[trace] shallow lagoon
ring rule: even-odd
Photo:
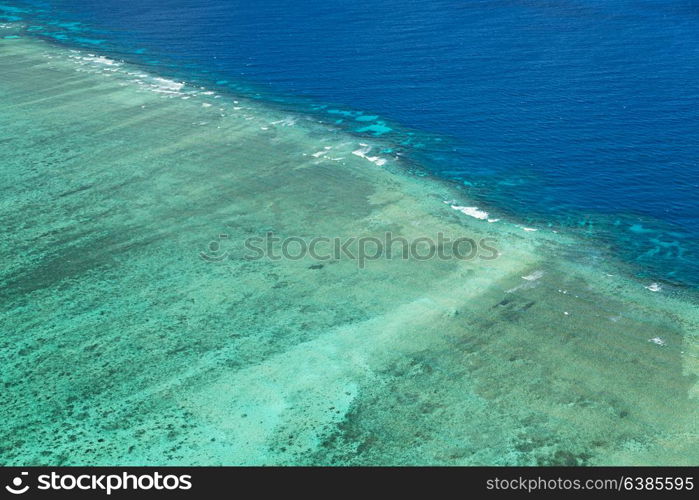
[[[697,301],[690,291],[636,281],[582,240],[543,229],[528,231],[514,221],[489,222],[452,208],[472,206],[454,186],[414,174],[415,168],[390,152],[392,144],[365,144],[339,130],[244,99],[168,80],[95,54],[72,51],[24,37],[0,39],[0,169],[1,209],[0,335],[0,462],[7,465],[52,464],[696,464],[699,459]],[[362,269],[352,260],[247,260],[241,241],[270,232],[285,237],[400,235],[409,239],[438,234],[496,239],[497,260],[375,260]],[[214,247],[224,259],[202,259]],[[15,35],[17,29],[6,24],[3,37]]]

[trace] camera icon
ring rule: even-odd
[[[23,481],[23,476],[27,476],[29,472],[21,472],[20,476],[13,478],[11,485],[6,485],[5,487],[7,491],[13,494],[17,495],[22,494],[28,491],[29,485],[22,487]]]

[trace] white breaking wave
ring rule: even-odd
[[[88,56],[82,57],[82,61],[90,62],[103,65],[114,66],[121,66],[121,63],[103,56],[97,56],[92,54],[88,54]]]
[[[378,156],[367,156],[370,151],[371,151],[372,147],[363,143],[358,144],[362,147],[358,149],[351,152],[355,155],[370,161],[378,166],[382,166],[387,163],[387,160]]]
[[[477,207],[473,206],[471,207],[455,205],[450,205],[452,209],[456,210],[466,215],[482,220],[488,220],[488,212],[481,210]]]
[[[185,86],[185,82],[178,82],[160,77],[155,77],[151,86],[155,89],[156,93],[158,91],[166,93],[180,93],[181,89]]]

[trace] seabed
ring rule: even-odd
[[[694,292],[637,281],[564,232],[528,231],[507,220],[490,223],[451,207],[471,206],[454,185],[412,174],[398,155],[375,153],[391,146],[363,140],[303,116],[293,116],[258,102],[182,84],[102,56],[71,50],[21,35],[9,25],[0,30],[0,228],[0,464],[5,465],[156,465],[283,464],[361,465],[442,464],[534,465],[573,464],[699,464],[699,310]],[[271,232],[280,237],[380,237],[387,232],[410,239],[441,234],[493,239],[500,256],[494,260],[374,260],[361,269],[353,259],[249,260],[241,241]]]

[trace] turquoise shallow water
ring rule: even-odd
[[[1,201],[0,348],[0,462],[7,464],[697,464],[697,430],[697,299],[690,290],[633,278],[622,264],[572,234],[525,227],[517,220],[485,221],[455,186],[422,176],[398,155],[399,145],[380,139],[362,140],[328,124],[247,98],[166,78],[94,52],[73,51],[28,37],[21,26],[5,24],[0,44]],[[380,236],[389,231],[412,240],[442,232],[453,237],[494,238],[497,260],[377,260],[361,270],[352,259],[246,260],[242,240],[270,232],[283,236]],[[223,260],[201,258],[224,233],[228,235]]]

